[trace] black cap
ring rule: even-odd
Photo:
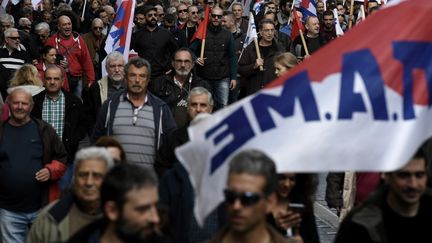
[[[144,8],[144,12],[143,10],[144,14],[145,16],[149,11],[153,10],[157,12],[157,8],[155,6],[151,5],[145,5]]]

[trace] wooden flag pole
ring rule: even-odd
[[[350,9],[349,21],[348,25],[348,29],[351,29],[352,27],[353,17],[354,17],[353,15],[354,11],[353,13],[354,9],[354,0],[351,0]]]
[[[205,44],[205,40],[207,39],[203,39],[202,41],[200,53],[200,58],[204,58],[204,54]]]
[[[260,53],[259,46],[257,38],[253,38],[255,39],[253,40],[255,45],[256,55],[257,53],[257,58],[261,59],[261,55]],[[260,71],[264,71],[264,69],[262,65],[259,66]]]
[[[309,56],[310,55],[307,47],[306,42],[304,37],[303,32],[301,28],[299,28],[299,32],[302,42],[303,46],[305,50],[305,54]]]
[[[81,18],[84,19],[85,12],[86,8],[87,0],[85,0],[84,3],[83,10]]]

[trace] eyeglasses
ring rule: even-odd
[[[222,15],[212,14],[211,15],[212,18],[216,18],[221,19],[222,17]]]
[[[243,206],[251,206],[259,202],[262,197],[262,195],[258,193],[250,192],[245,192],[239,193],[229,189],[225,189],[224,192],[225,198],[225,202],[231,205],[235,203],[237,199],[238,199]]]
[[[178,10],[178,13],[186,13],[187,11],[187,9],[181,9],[183,10]]]
[[[6,37],[13,40],[20,40],[20,37]]]
[[[145,16],[149,17],[153,17],[151,16],[158,17],[158,14],[156,13],[152,13],[154,14],[148,14]]]
[[[102,30],[104,28],[102,27],[93,27],[94,30]]]
[[[194,11],[189,14],[193,15],[198,14],[198,12],[196,11]]]

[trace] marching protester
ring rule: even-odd
[[[427,160],[423,151],[419,150],[407,164],[398,170],[384,173],[384,185],[359,206],[353,209],[342,222],[338,231],[335,241],[336,243],[343,242],[424,242],[429,236],[427,223],[432,216],[432,211],[431,207],[432,199],[432,192],[426,187],[428,175],[427,170]]]
[[[67,242],[69,238],[82,228],[94,221],[101,218],[100,202],[101,198],[100,191],[104,176],[113,165],[113,160],[109,153],[106,149],[93,147],[89,147],[81,150],[76,154],[74,164],[75,167],[71,191],[60,199],[47,206],[41,210],[33,224],[27,238],[27,243],[42,243]]]

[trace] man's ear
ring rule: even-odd
[[[119,210],[117,206],[114,201],[110,201],[106,202],[103,208],[104,208],[104,212],[107,218],[111,221],[116,221],[119,217]]]
[[[276,193],[272,193],[266,197],[266,211],[267,213],[271,213],[273,208],[276,206],[277,202],[277,200]]]

